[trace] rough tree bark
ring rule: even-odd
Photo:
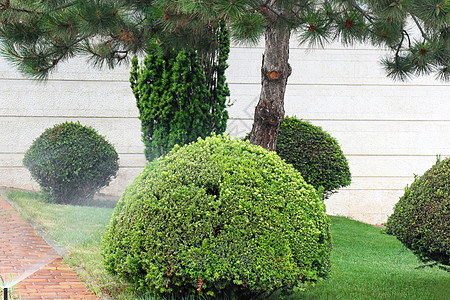
[[[291,68],[288,62],[289,58],[289,48],[290,30],[277,25],[269,24],[265,30],[265,48],[262,65],[261,72],[262,87],[259,101],[255,109],[254,121],[250,137],[251,143],[273,151],[276,149],[276,142],[280,125],[283,120],[285,112],[284,107],[284,97],[288,78],[291,73]]]

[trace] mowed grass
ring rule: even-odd
[[[333,239],[332,264],[332,272],[330,278],[319,282],[316,286],[290,299],[416,299],[431,300],[450,299],[450,273],[437,268],[421,268],[422,264],[411,251],[406,248],[394,237],[383,233],[383,229],[341,217],[331,217],[331,231]]]
[[[382,229],[345,218],[331,216],[331,230],[333,238],[332,265],[332,274],[328,279],[319,281],[316,286],[307,288],[306,291],[292,295],[287,299],[418,299],[450,299],[450,274],[437,268],[416,268],[422,265],[414,255],[392,236],[384,234]],[[12,191],[7,194],[9,199],[16,203],[23,215],[40,229],[54,239],[58,246],[66,250],[66,260],[76,268],[91,289],[99,294],[110,294],[116,299],[135,299],[132,293],[126,290],[126,284],[105,272],[102,264],[101,247],[101,239],[114,209],[50,204],[43,202],[33,193]]]

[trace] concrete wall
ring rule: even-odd
[[[429,78],[422,78],[406,83],[394,82],[386,78],[378,62],[382,51],[360,46],[356,49],[347,49],[334,45],[321,50],[307,51],[292,44],[291,52],[291,64],[293,72],[289,80],[285,103],[286,115],[295,115],[322,127],[339,141],[349,161],[354,183],[326,201],[328,212],[375,224],[384,222],[407,184],[412,182],[414,174],[420,174],[433,165],[437,154],[450,157],[450,86]],[[99,71],[90,69],[82,60],[74,61],[61,67],[46,84],[25,80],[0,59],[0,186],[38,189],[21,163],[24,153],[34,139],[46,128],[66,120],[78,120],[95,128],[117,147],[120,157],[120,175],[102,192],[119,195],[145,165],[137,110],[129,86],[127,68]],[[233,136],[242,136],[251,130],[254,108],[259,96],[262,47],[234,47],[230,54],[228,76],[233,105],[229,110],[231,118],[227,131]]]

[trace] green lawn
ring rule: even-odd
[[[430,300],[435,299],[450,299],[450,274],[437,268],[416,268],[422,265],[410,250],[406,249],[395,237],[384,234],[382,229],[341,217],[331,217],[332,224],[331,229],[333,240],[332,263],[332,273],[329,279],[319,282],[317,286],[302,293],[301,298],[297,295],[291,299],[416,299]]]
[[[288,299],[450,299],[450,274],[436,268],[416,268],[421,265],[411,252],[403,247],[394,237],[383,234],[382,229],[341,217],[331,217],[333,238],[332,271],[330,278],[321,281],[316,285],[299,294],[293,295]],[[22,215],[55,240],[59,247],[65,250],[67,261],[76,268],[91,289],[98,293],[110,294],[119,299],[132,299],[131,293],[124,288],[125,284],[119,280],[105,273],[102,267],[101,248],[101,237],[112,213],[112,208],[100,208],[56,205],[42,202],[35,194],[12,191],[6,194],[20,209]]]

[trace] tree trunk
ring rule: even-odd
[[[284,107],[284,97],[288,78],[291,73],[291,68],[288,62],[289,58],[289,47],[290,31],[282,26],[278,26],[269,24],[266,28],[265,33],[265,50],[262,64],[261,73],[262,87],[259,101],[255,109],[253,128],[250,137],[251,143],[273,151],[276,149],[276,142],[279,128],[284,117],[285,112]]]

